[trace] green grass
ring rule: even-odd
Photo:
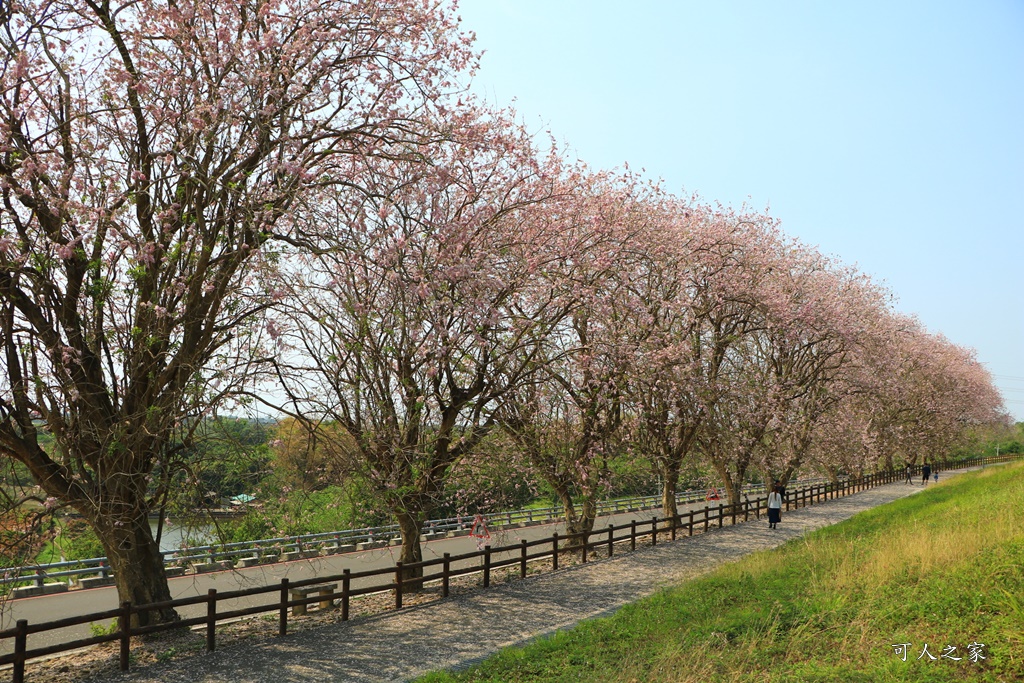
[[[509,648],[478,665],[459,673],[437,672],[420,679],[424,683],[455,681],[672,681],[914,681],[1024,681],[1024,465],[1010,465],[951,478],[921,493],[869,511],[768,552],[757,553],[708,575],[629,606],[609,618],[589,621],[521,648]],[[967,645],[983,642],[983,662],[969,662]],[[955,646],[960,662],[940,657],[945,646]],[[912,643],[903,662],[892,645]],[[926,645],[937,660],[917,659]]]

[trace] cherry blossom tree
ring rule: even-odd
[[[504,116],[467,108],[461,118],[431,125],[449,139],[424,151],[422,164],[414,166],[384,158],[352,157],[348,174],[359,177],[365,188],[322,196],[308,206],[305,247],[289,256],[288,295],[282,302],[280,381],[294,409],[336,423],[356,441],[362,471],[398,524],[402,535],[401,561],[409,565],[422,559],[421,534],[424,523],[441,503],[450,474],[493,428],[492,405],[529,370],[534,358],[534,340],[566,313],[566,304],[539,274],[564,255],[555,248],[559,235],[546,230],[545,205],[555,195],[558,170],[535,156],[530,138]],[[412,579],[423,573],[416,567],[407,572]]]
[[[990,375],[976,359],[973,351],[954,345],[944,338],[930,333],[914,318],[893,314],[885,327],[880,327],[863,348],[858,367],[859,405],[869,421],[869,431],[875,459],[882,467],[900,467],[905,463],[919,463],[947,452],[961,442],[973,427],[998,421],[1004,407]]]
[[[598,502],[609,486],[609,459],[625,452],[621,431],[627,382],[636,361],[637,339],[648,334],[642,326],[635,325],[634,302],[628,284],[643,262],[648,247],[643,237],[651,222],[651,211],[658,189],[643,186],[628,174],[583,174],[577,181],[572,200],[559,211],[559,232],[569,238],[564,258],[543,275],[554,280],[553,289],[568,289],[571,312],[541,340],[530,381],[521,382],[503,397],[497,414],[503,428],[533,465],[534,472],[546,482],[563,507],[567,532],[586,535],[593,530]]]
[[[790,250],[793,266],[781,272],[778,283],[785,306],[773,314],[773,320],[758,337],[765,346],[766,373],[758,375],[774,386],[774,395],[782,399],[769,404],[775,411],[770,417],[769,426],[755,445],[757,464],[766,481],[784,484],[805,461],[818,427],[828,411],[841,402],[850,385],[846,380],[855,349],[862,339],[871,319],[886,312],[887,293],[855,270],[838,266],[814,251],[794,245]]]
[[[868,305],[867,298],[853,296],[858,290],[873,291],[854,271],[838,269],[817,252],[788,241],[777,241],[760,256],[758,269],[764,272],[757,285],[755,322],[742,338],[731,346],[727,358],[729,384],[701,438],[704,451],[723,483],[731,504],[739,503],[739,488],[751,467],[759,468],[768,483],[785,483],[803,460],[818,419],[839,396],[835,384],[847,362],[848,352],[859,324],[854,312]]]
[[[749,214],[737,215],[719,208],[667,200],[660,209],[658,225],[650,231],[649,262],[631,281],[636,317],[632,326],[648,332],[639,342],[637,363],[630,375],[631,438],[652,457],[662,484],[662,504],[666,518],[676,515],[676,492],[681,468],[692,455],[707,421],[716,415],[715,406],[729,386],[728,373],[732,348],[762,324],[758,309],[758,281],[763,277],[762,250],[774,240],[774,222],[769,217]]]
[[[408,0],[246,0],[110,1],[12,0],[2,3],[0,95],[0,331],[4,346],[0,392],[0,454],[23,463],[48,496],[80,513],[96,531],[110,559],[120,599],[137,604],[161,602],[170,598],[159,552],[146,519],[154,504],[152,473],[173,467],[173,439],[185,440],[200,416],[236,392],[264,353],[264,335],[250,326],[270,303],[256,276],[275,265],[266,248],[273,239],[289,239],[295,206],[309,189],[323,184],[360,182],[343,174],[352,155],[405,156],[423,137],[411,123],[474,59],[450,15],[437,6]],[[173,609],[138,617],[139,622],[175,619]],[[44,430],[56,440],[52,451],[40,446]]]
[[[825,476],[834,484],[839,484],[841,474],[857,474],[873,470],[878,463],[873,446],[873,441],[869,428],[869,413],[865,411],[855,387],[848,386],[838,392],[840,397],[811,424],[809,437],[803,454],[806,463]]]

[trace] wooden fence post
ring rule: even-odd
[[[717,517],[718,521],[718,527],[721,528],[723,527],[723,516],[724,518],[723,509],[723,504],[719,502],[718,507]]]
[[[635,551],[636,547],[636,527],[637,523],[634,518],[631,522],[631,551]]]
[[[694,516],[694,512],[692,509],[688,511],[688,536],[692,537],[693,535]]]
[[[214,587],[208,590],[207,605],[206,642],[206,650],[212,653],[215,649],[215,640],[217,591]]]
[[[552,566],[553,571],[558,571],[559,549],[558,538],[559,536],[557,532],[553,532],[552,539]]]
[[[395,571],[395,609],[402,609],[403,577],[403,563],[401,561],[396,562]]]
[[[610,523],[608,526],[608,556],[611,557],[613,556],[614,548],[614,525]]]
[[[127,671],[129,667],[130,643],[130,630],[131,604],[127,601],[121,603],[121,612],[118,618],[120,633],[120,652],[119,663],[121,671]]]
[[[15,645],[12,678],[12,683],[24,683],[25,655],[27,648],[27,636],[28,620],[21,619],[16,622]]]
[[[653,516],[651,522],[652,520],[652,546],[656,546],[657,542],[658,527],[657,526],[657,516]]]
[[[709,506],[705,504],[704,509],[704,532],[707,533],[709,526]]]
[[[450,553],[446,552],[443,554],[442,583],[442,597],[449,597],[450,573]]]
[[[279,636],[285,636],[287,632],[288,599],[289,593],[289,579],[286,577],[281,580],[280,594],[279,625]]]
[[[351,578],[350,579],[351,570],[347,568],[343,570],[341,606],[341,617],[342,621],[347,621],[349,617],[349,602],[350,598],[349,594]]]
[[[520,569],[521,578],[525,578],[527,573],[527,554],[528,556],[527,539],[521,539],[521,546]]]
[[[491,546],[487,544],[484,548],[483,587],[488,588],[490,584],[491,554]]]

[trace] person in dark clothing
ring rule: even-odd
[[[922,468],[922,486],[926,486],[930,477],[931,473],[931,468],[926,461]]]

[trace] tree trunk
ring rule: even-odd
[[[574,502],[567,487],[559,482],[551,482],[556,495],[563,508],[563,514],[565,522],[565,527],[568,534],[576,533],[578,529],[578,520]],[[576,543],[576,539],[570,539],[569,543],[571,545]]]
[[[119,602],[128,601],[134,606],[170,601],[171,597],[161,553],[151,534],[147,515],[141,514],[134,519],[126,521],[113,521],[110,517],[93,521],[93,527],[105,549],[118,593]],[[173,608],[166,607],[160,609],[131,615],[131,627],[140,627],[152,624],[178,621],[180,617]]]
[[[777,485],[784,486],[783,482],[779,479],[777,479],[771,470],[766,468],[757,468],[759,470],[766,489],[766,493],[770,493]]]
[[[587,538],[593,530],[596,522],[597,508],[597,503],[593,494],[588,494],[584,499],[582,505],[582,513],[579,519],[579,532],[587,534]]]
[[[779,483],[784,487],[788,486],[789,481],[794,473],[796,468],[800,464],[798,463],[788,466],[780,478]]]
[[[827,470],[830,483],[835,487],[839,485],[839,470],[834,467],[828,467]]]
[[[580,515],[574,517],[574,521],[571,525],[567,524],[570,533],[577,534],[581,534],[579,538],[572,541],[568,547],[575,549],[581,549],[585,543],[589,543],[589,537],[593,531],[596,520],[597,507],[596,502],[592,494],[588,494],[584,498],[581,505]]]
[[[737,478],[733,477],[728,465],[724,465],[716,462],[714,466],[717,472],[725,490],[728,504],[734,506],[739,504],[740,488],[737,484]],[[738,481],[742,481],[742,473],[739,473]]]
[[[892,452],[886,452],[883,459],[885,468],[891,470],[897,469],[894,464],[894,460]]]
[[[582,547],[583,543],[587,541],[595,523],[597,507],[592,495],[587,495],[584,499],[578,514],[568,487],[558,482],[553,487],[563,507],[566,532],[571,535],[582,534],[579,538],[570,538],[567,542],[566,549],[577,549]]]
[[[422,566],[408,567],[408,565],[421,563],[423,558],[421,539],[422,535],[422,515],[406,512],[395,513],[400,530],[402,542],[400,556],[400,560],[405,566],[402,573],[405,590],[416,591],[420,590],[423,584],[422,580],[423,570]]]
[[[671,462],[662,465],[661,469],[662,481],[662,502],[663,516],[666,521],[666,525],[670,525],[678,512],[676,496],[678,486],[679,470],[678,463]]]

